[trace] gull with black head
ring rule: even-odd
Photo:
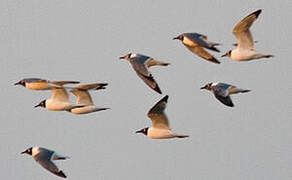
[[[158,85],[154,79],[152,75],[149,71],[148,68],[158,65],[161,66],[167,66],[170,64],[168,63],[167,63],[155,60],[152,58],[151,57],[140,54],[136,54],[130,53],[122,57],[120,57],[120,59],[124,59],[129,61],[136,73],[147,85],[155,91],[160,94],[162,94],[162,93]]]
[[[190,51],[199,56],[211,62],[215,63],[220,64],[220,63],[217,59],[204,49],[205,48],[213,51],[220,52],[215,46],[220,45],[219,43],[212,42],[207,40],[207,36],[197,33],[184,33],[172,39],[174,40],[176,39],[182,41],[182,44],[186,46]]]
[[[64,178],[68,177],[63,173],[63,171],[58,168],[53,161],[54,160],[65,160],[69,158],[68,156],[64,156],[56,153],[55,151],[40,147],[31,147],[27,149],[24,151],[20,153],[23,154],[27,154],[32,156],[35,160],[37,162],[44,168],[54,174],[60,177]]]
[[[254,47],[255,40],[254,42],[253,37],[249,29],[251,29],[250,28],[254,22],[259,16],[262,11],[261,9],[258,10],[252,13],[239,22],[237,24],[234,28],[232,32],[236,37],[237,39],[236,49],[228,51],[226,54],[222,55],[222,57],[227,56],[234,60],[239,61],[248,61],[256,59],[274,57],[272,56],[274,55],[257,53]]]
[[[40,102],[38,105],[34,106],[35,108],[38,107],[42,107],[48,110],[55,111],[70,111],[75,108],[85,107],[83,106],[85,105],[75,105],[71,104],[69,97],[69,95],[65,87],[59,86],[61,87],[51,87],[52,95],[50,99],[46,99]]]
[[[151,108],[147,115],[151,119],[152,123],[152,127],[147,127],[142,129],[138,131],[135,132],[138,133],[142,133],[148,137],[154,139],[160,139],[179,138],[184,138],[189,137],[188,135],[184,135],[173,133],[171,129],[170,128],[168,119],[164,112],[165,108],[166,108],[168,97],[168,95],[167,95],[164,97]]]
[[[235,86],[228,84],[219,82],[217,83],[209,83],[199,89],[205,89],[210,91],[213,92],[214,96],[222,103],[227,106],[231,107],[235,106],[234,105],[230,97],[231,94],[244,93],[248,92],[251,90],[243,89],[239,88]]]

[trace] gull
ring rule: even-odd
[[[257,19],[260,14],[262,10],[260,9],[252,13],[239,22],[234,28],[232,33],[236,36],[237,40],[236,49],[228,51],[226,54],[222,55],[222,57],[227,56],[234,60],[241,61],[247,61],[255,59],[265,58],[269,58],[274,56],[273,55],[269,55],[258,53],[256,53],[254,46],[254,41],[251,33],[249,29],[252,25],[255,20]]]
[[[119,58],[121,59],[125,59],[129,61],[136,73],[148,86],[160,94],[162,94],[162,93],[158,85],[154,79],[152,75],[148,70],[149,67],[158,65],[163,66],[167,66],[170,64],[163,62],[154,60],[153,58],[140,54],[134,54],[130,53],[122,57]]]
[[[23,154],[27,154],[32,156],[35,160],[37,162],[43,167],[47,170],[56,175],[63,178],[66,178],[66,176],[61,169],[60,171],[59,168],[54,164],[53,160],[65,160],[69,158],[70,157],[60,155],[55,152],[55,151],[40,147],[31,147],[27,149],[24,151],[20,153]]]
[[[15,85],[21,85],[28,89],[35,90],[49,90],[53,87],[62,86],[66,84],[77,84],[80,82],[76,81],[51,81],[43,79],[37,78],[25,78],[14,84]]]
[[[230,97],[231,94],[244,93],[249,92],[250,90],[238,88],[238,87],[224,83],[218,82],[216,83],[209,83],[203,87],[199,88],[201,89],[205,89],[211,91],[219,101],[227,106],[231,107],[235,106],[234,105]]]
[[[70,111],[75,108],[76,108],[84,107],[84,105],[75,105],[71,104],[70,99],[69,101],[69,96],[65,87],[60,86],[62,87],[51,87],[52,95],[50,99],[46,99],[40,102],[38,105],[34,106],[35,108],[38,107],[42,107],[52,111]]]
[[[173,40],[177,39],[182,41],[182,42],[190,51],[207,60],[214,63],[220,64],[220,63],[217,59],[207,52],[204,48],[218,52],[221,52],[214,46],[219,45],[221,44],[213,42],[207,40],[207,36],[197,33],[184,33],[174,38],[173,39]]]
[[[142,133],[148,137],[154,139],[160,139],[179,138],[184,138],[189,137],[188,135],[184,135],[173,133],[170,128],[169,125],[168,119],[164,112],[165,109],[167,104],[168,96],[167,94],[165,97],[164,97],[151,108],[147,115],[151,119],[152,123],[152,127],[149,128],[149,127],[144,128],[138,131],[135,132],[138,133]]]
[[[93,90],[105,89],[105,86],[109,85],[106,83],[96,83],[94,84],[89,84],[81,85],[77,86],[70,90],[70,92],[74,94],[76,97],[76,103],[77,105],[81,105],[84,107],[70,109],[69,112],[76,114],[84,114],[110,109],[108,108],[99,108],[95,106],[89,93],[88,90],[95,89]]]

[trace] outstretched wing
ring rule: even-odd
[[[153,74],[149,74],[149,76],[144,76],[144,75],[137,72],[136,72],[139,77],[151,88],[155,91],[160,94],[162,94],[162,93],[157,83],[154,79],[152,75]]]
[[[43,149],[42,150],[42,151],[35,156],[34,159],[43,167],[47,170],[56,175],[60,177],[66,178],[66,176],[63,172],[59,170],[57,166],[51,161],[51,158],[54,152],[49,150]]]
[[[86,90],[76,90],[74,89],[69,92],[71,92],[75,95],[77,99],[76,100],[76,101],[77,106],[78,104],[87,105],[93,105],[93,102],[91,97],[88,91]]]
[[[234,105],[230,97],[231,96],[227,96],[225,97],[218,94],[214,94],[217,99],[222,103],[226,105],[226,106],[233,107]]]
[[[252,13],[239,22],[234,28],[233,30],[233,34],[236,36],[237,40],[238,48],[247,49],[254,49],[254,43],[252,35],[249,29],[253,23],[258,17],[260,14],[262,10],[260,9]]]
[[[78,81],[50,81],[48,82],[56,85],[61,86],[68,84],[77,84],[81,82]]]
[[[168,119],[164,112],[165,109],[167,104],[168,96],[167,94],[164,98],[163,98],[153,106],[150,110],[147,115],[152,121],[152,125],[154,128],[169,129],[170,129]]]
[[[207,40],[207,36],[197,33],[186,33],[185,32],[184,37],[188,39],[183,41],[189,46],[200,46],[217,52],[221,52],[215,47],[213,47],[220,44],[218,43],[214,43]]]
[[[219,64],[221,63],[214,57],[206,51],[203,47],[199,46],[186,46],[189,50],[201,57],[211,62]]]

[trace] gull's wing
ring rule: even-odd
[[[158,85],[154,79],[152,75],[148,70],[146,66],[147,59],[145,58],[136,58],[136,57],[132,59],[131,58],[130,62],[133,68],[139,77],[151,88],[160,94],[162,93]],[[149,57],[148,58],[149,60]]]
[[[136,72],[141,74],[145,76],[149,76],[150,74],[146,65],[147,59],[148,59],[150,58],[145,59],[147,58],[133,57],[135,58],[131,58],[129,61],[131,64],[133,68]]]
[[[93,84],[88,84],[80,85],[75,87],[71,90],[69,91],[71,92],[77,97],[76,102],[76,104],[88,105],[92,105],[94,104],[91,97],[90,92],[89,94],[88,90],[93,89],[97,90],[100,89],[105,89],[105,86],[109,85],[106,83],[95,83]]]
[[[150,110],[147,115],[152,121],[152,125],[154,128],[169,129],[170,129],[168,119],[164,112],[165,109],[167,104],[168,96],[167,94],[164,98],[163,98],[153,106]]]
[[[81,82],[78,81],[50,81],[48,82],[56,85],[61,86],[68,84],[77,84]]]
[[[75,86],[74,88],[81,90],[84,90],[97,89],[95,90],[100,89],[105,89],[105,86],[109,85],[106,83],[94,83],[92,84],[87,84]]]
[[[211,62],[219,64],[221,63],[214,57],[206,51],[203,47],[199,46],[186,46],[189,50],[201,57]]]
[[[254,49],[254,43],[252,35],[249,29],[253,23],[258,17],[260,14],[262,10],[260,9],[252,13],[239,22],[234,28],[232,32],[236,37],[238,46],[237,48],[248,49]]]
[[[225,83],[217,83],[216,85],[212,86],[213,93],[219,95],[223,97],[227,97],[229,95],[229,91],[228,90],[233,86]]]
[[[26,78],[21,81],[23,81],[28,83],[37,82],[47,82],[47,80],[38,78]]]
[[[52,87],[51,90],[52,90],[52,94],[51,99],[55,100],[53,101],[58,101],[69,102],[69,96],[65,88],[63,87]]]
[[[218,45],[218,43],[214,43],[210,42],[207,40],[207,36],[197,33],[185,33],[184,36],[186,38],[195,43],[192,45],[190,44],[192,43],[188,43],[189,46],[199,46],[212,50],[217,52],[221,52],[216,48],[215,49],[214,45]]]
[[[214,94],[217,99],[222,103],[230,107],[233,107],[234,105],[230,97],[231,96],[227,96],[225,97],[218,94]]]
[[[159,93],[159,94],[163,94],[162,93],[157,83],[154,79],[152,75],[153,74],[149,74],[149,76],[144,76],[144,75],[137,72],[136,72],[139,77],[151,88],[155,91]]]
[[[40,165],[52,173],[60,177],[66,178],[66,175],[61,171],[58,168],[51,160],[52,154],[53,156],[54,151],[52,151],[42,148],[41,152],[37,154],[34,158]]]
[[[88,91],[86,90],[76,90],[74,89],[69,92],[71,92],[75,95],[77,99],[76,100],[76,104],[89,105],[93,105],[93,102],[91,97]]]

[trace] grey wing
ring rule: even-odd
[[[184,35],[192,41],[196,43],[198,45],[211,50],[218,52],[220,52],[217,48],[213,47],[215,46],[213,45],[206,40],[207,38],[207,36],[201,34],[195,33],[185,33]],[[213,43],[216,44],[217,46],[217,43]]]
[[[27,79],[23,79],[23,81],[28,83],[35,82],[47,82],[47,80],[38,78],[25,78]]]
[[[213,56],[206,51],[203,47],[199,46],[189,47],[191,46],[186,46],[189,50],[203,58],[211,62],[215,63],[220,64],[220,61],[219,61]]]
[[[252,35],[249,29],[253,23],[258,17],[261,12],[261,9],[252,13],[239,22],[234,28],[232,32],[236,36],[237,40],[238,48],[247,49],[254,49],[254,43]]]
[[[231,86],[231,85],[223,83],[219,83],[214,86],[212,86],[213,93],[216,95],[222,96],[223,97],[227,97],[229,94],[228,90]]]
[[[217,99],[222,103],[226,105],[226,106],[233,107],[234,105],[229,95],[225,97],[218,94],[214,94]]]
[[[216,87],[222,89],[227,90],[232,87],[232,85],[224,83],[221,83],[221,82],[217,84]]]
[[[68,84],[77,84],[81,82],[77,81],[48,81],[51,83],[55,85],[62,86]]]
[[[141,74],[145,76],[149,76],[150,74],[150,73],[147,68],[146,65],[147,59],[143,58],[132,58],[130,61],[131,64],[133,68],[136,72]]]
[[[52,90],[52,94],[51,99],[58,101],[69,102],[69,96],[66,89],[62,87],[52,87],[51,90]]]
[[[159,93],[159,94],[163,94],[162,93],[157,83],[154,79],[152,75],[150,73],[149,76],[145,76],[142,74],[136,71],[137,75],[151,88],[155,91]]]
[[[56,175],[62,177],[66,178],[65,174],[61,171],[59,169],[51,160],[51,158],[54,153],[54,151],[49,150],[42,148],[41,147],[42,151],[38,154],[33,158],[39,163],[39,164],[47,170]]]
[[[147,115],[152,121],[152,126],[156,128],[169,129],[170,129],[168,119],[164,112],[165,109],[167,104],[168,96],[167,94],[164,98],[163,98],[152,107],[149,111]]]
[[[76,100],[76,104],[81,105],[79,104],[84,105],[93,105],[93,102],[91,97],[88,91],[86,90],[71,90],[71,92],[75,95],[77,99]]]

